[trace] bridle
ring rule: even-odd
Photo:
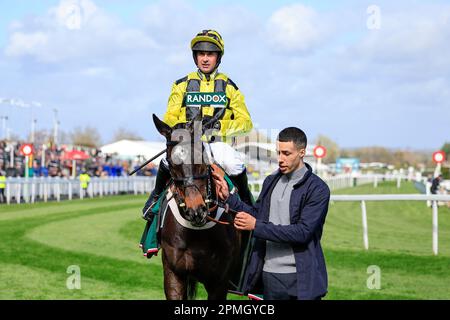
[[[184,194],[185,189],[191,187],[196,188],[198,192],[202,195],[202,200],[208,211],[206,219],[219,224],[230,224],[229,222],[219,221],[208,215],[220,207],[224,208],[224,212],[235,215],[237,212],[229,208],[229,206],[219,201],[217,186],[214,194],[216,199],[213,199],[213,193],[211,167],[211,164],[207,164],[208,170],[207,174],[184,176],[186,177],[173,177],[172,171],[171,174],[171,178],[165,186],[172,190],[172,195],[168,201],[172,200],[172,197],[176,202],[177,206],[184,215],[186,215],[186,204],[185,200],[181,194]],[[139,171],[149,163],[164,153],[166,153],[168,159],[168,151],[170,147],[174,147],[183,140],[173,141],[167,139],[166,144],[166,148],[133,170],[130,174],[131,175]],[[221,118],[225,112],[225,108],[222,108],[219,112],[202,124],[202,132],[221,119]],[[197,185],[193,181],[207,179],[207,195],[205,199]],[[184,128],[192,126],[195,120],[201,119],[201,113],[199,109],[195,117],[185,124]],[[156,125],[156,119],[161,122],[154,114],[153,119]],[[171,163],[169,162],[169,171],[171,171]],[[204,150],[204,146],[202,142],[202,153]],[[180,186],[184,190],[180,193]]]
[[[173,196],[181,213],[186,217],[187,206],[184,197],[186,188],[195,188],[201,194],[202,194],[200,189],[194,182],[196,180],[207,180],[207,193],[204,199],[202,195],[202,199],[208,211],[206,218],[208,220],[220,224],[227,225],[231,223],[225,221],[221,221],[213,218],[210,214],[217,210],[221,203],[218,198],[217,186],[213,193],[212,172],[212,168],[210,164],[207,164],[208,171],[204,174],[196,175],[192,175],[181,177],[172,177],[168,184],[172,190]],[[167,141],[167,148],[177,146],[182,141]],[[235,214],[236,212],[225,205],[225,212],[228,213]],[[202,143],[202,152],[204,151],[204,147]],[[171,166],[169,161],[169,170]]]

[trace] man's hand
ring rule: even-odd
[[[214,168],[213,166],[212,175],[214,180],[217,188],[216,188],[218,195],[218,196],[222,201],[226,201],[227,200],[229,196],[229,192],[228,185],[226,181],[223,176],[222,176],[214,170]]]
[[[235,218],[234,221],[234,225],[236,229],[243,230],[255,230],[256,220],[254,217],[247,213],[242,211],[237,213]]]

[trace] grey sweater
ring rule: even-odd
[[[303,165],[302,167],[288,174],[282,176],[274,188],[271,196],[269,220],[272,223],[276,225],[290,225],[290,216],[289,207],[291,194],[294,185],[302,179],[307,170],[306,166]],[[287,243],[279,243],[270,241],[266,241],[266,253],[263,271],[275,273],[296,273],[296,268],[293,250],[291,245]]]

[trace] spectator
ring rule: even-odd
[[[41,176],[41,168],[42,168],[36,159],[35,161],[34,159],[33,164],[33,176],[37,177]]]
[[[0,203],[2,203],[6,202],[5,196],[6,180],[6,174],[0,167]]]
[[[432,180],[432,184],[430,190],[431,193],[433,194],[437,194],[439,189],[440,183],[442,180],[442,175],[440,174]]]
[[[47,144],[49,145],[34,145],[34,158],[32,166],[32,170],[30,170],[30,176],[40,177],[61,177],[70,178],[72,173],[72,160],[60,160],[65,150],[70,150],[73,148],[62,145]],[[80,147],[76,148],[89,154],[91,158],[86,161],[77,161],[77,174],[82,173],[81,168],[86,168],[90,176],[102,177],[127,175],[128,171],[132,164],[132,161],[120,161],[113,156],[101,153],[100,150]],[[24,177],[25,173],[25,168],[24,157],[20,152],[20,147],[24,142],[19,141],[13,142],[8,142],[0,140],[0,170],[6,171],[6,176],[15,177]],[[155,170],[154,168],[146,175],[153,175]],[[11,157],[13,161],[11,164]]]
[[[83,170],[82,175],[81,173],[79,177],[80,183],[82,190],[84,196],[87,196],[87,191],[90,181],[90,177],[87,173],[86,170]]]

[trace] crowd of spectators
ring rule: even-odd
[[[103,154],[100,149],[63,145],[55,145],[50,143],[45,145],[33,145],[33,154],[29,159],[28,177],[72,177],[74,162],[76,167],[75,176],[78,176],[84,172],[88,174],[92,177],[113,177],[126,176],[132,169],[136,168],[143,159],[138,159],[128,160],[120,159],[113,155]],[[25,157],[20,151],[21,142],[8,142],[0,140],[0,173],[2,170],[6,177],[24,177],[26,168]],[[71,160],[64,157],[66,151],[72,150],[78,150],[87,154],[89,158],[85,160]],[[151,163],[135,175],[148,176],[157,175],[155,165]]]

